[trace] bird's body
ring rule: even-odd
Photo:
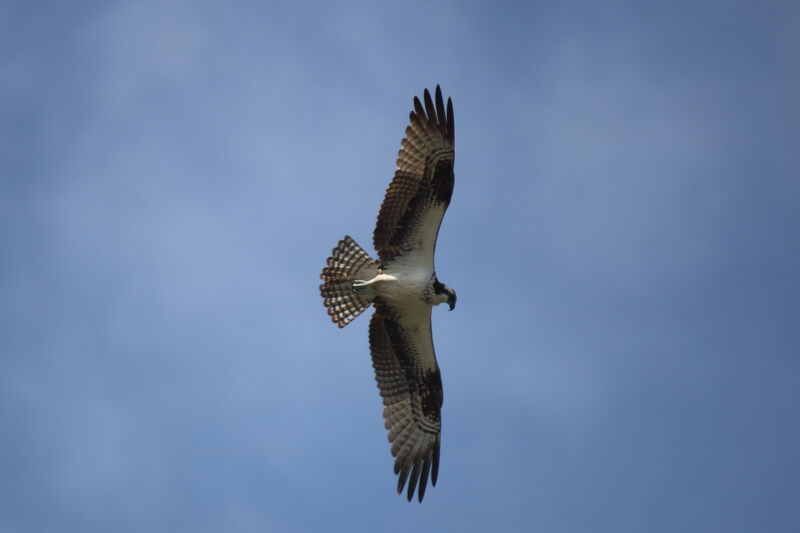
[[[423,91],[425,106],[416,98],[397,161],[397,169],[381,206],[373,239],[380,261],[373,260],[349,235],[339,242],[322,273],[321,295],[332,319],[340,328],[345,326],[372,304],[377,309],[370,322],[369,337],[373,365],[384,405],[384,417],[395,460],[395,473],[399,475],[398,492],[402,491],[408,480],[408,500],[412,499],[416,486],[422,502],[429,474],[434,486],[438,477],[441,425],[442,385],[432,340],[431,311],[433,306],[446,302],[453,310],[456,302],[456,293],[437,279],[434,263],[435,248],[440,225],[451,198],[454,181],[454,122],[451,100],[445,108],[440,89],[437,85],[435,104],[427,90]]]

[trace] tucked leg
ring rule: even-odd
[[[356,280],[352,282],[352,288],[353,292],[357,294],[361,294],[365,295],[374,294],[374,289],[372,286],[372,281]]]

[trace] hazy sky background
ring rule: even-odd
[[[545,3],[342,3],[145,1],[130,2],[0,2],[0,532],[201,531],[452,531],[635,532],[800,530],[800,149],[800,10],[795,2]],[[340,331],[329,321],[318,294],[319,273],[332,247],[347,232],[367,248],[414,97],[438,82],[454,101],[456,118],[456,189],[439,238],[438,277],[459,292],[457,311],[434,310],[434,336],[445,388],[441,476],[421,506],[398,496],[368,349],[366,316]]]

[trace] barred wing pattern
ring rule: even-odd
[[[427,306],[427,313],[399,312],[385,303],[379,297],[373,302],[376,310],[370,323],[369,334],[373,365],[384,406],[383,414],[392,452],[395,459],[394,472],[399,476],[397,490],[400,494],[408,481],[407,499],[411,501],[417,486],[419,502],[423,500],[429,475],[433,486],[437,482],[439,464],[441,420],[440,410],[444,399],[439,369],[435,359],[430,326],[431,308]]]
[[[374,245],[383,264],[388,264],[398,256],[408,254],[419,254],[418,261],[433,268],[433,257],[440,224],[451,199],[454,183],[453,165],[454,161],[454,119],[452,102],[449,98],[445,107],[440,87],[436,85],[435,104],[428,90],[424,90],[424,108],[418,97],[414,98],[414,110],[410,115],[410,122],[399,150],[395,175],[387,190],[386,195],[381,207],[373,237]]]

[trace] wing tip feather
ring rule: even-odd
[[[454,124],[454,114],[453,109],[452,98],[448,96],[447,107],[447,129],[448,139],[453,146],[454,144],[454,135],[455,131]]]
[[[425,113],[422,104],[417,96],[414,96],[414,110],[411,114],[412,118],[416,113],[416,115],[420,115],[424,117]]]
[[[426,87],[423,94],[425,103],[426,117],[429,123],[436,121],[436,110],[433,103],[430,93]]]
[[[447,141],[452,145],[454,144],[454,117],[452,97],[448,97],[445,105],[445,103],[440,84],[436,84],[433,98],[427,87],[423,91],[422,101],[419,97],[414,96],[414,110],[410,114],[410,121],[412,125],[418,122],[424,127],[432,127],[439,130]]]
[[[441,90],[439,85],[437,83],[435,94],[436,111],[437,117],[437,122],[439,126],[440,130],[444,131],[447,123],[445,110],[444,103]]]

